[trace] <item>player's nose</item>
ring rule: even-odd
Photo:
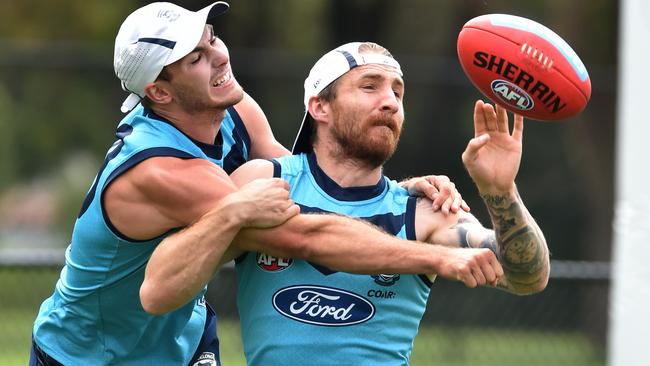
[[[395,113],[399,110],[400,106],[400,101],[395,93],[392,88],[388,88],[381,93],[382,100],[381,98],[381,109],[382,111]]]
[[[225,45],[221,42],[214,47],[210,48],[209,56],[213,65],[217,67],[221,66],[229,62],[229,54],[227,49]]]

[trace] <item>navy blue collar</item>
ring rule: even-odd
[[[220,129],[217,135],[214,144],[207,144],[194,139],[179,129],[170,121],[160,116],[155,113],[150,109],[144,108],[143,114],[145,117],[169,124],[190,140],[198,147],[209,157],[217,160],[221,159],[223,150],[222,143],[223,145],[223,139]]]
[[[386,182],[382,174],[380,179],[376,184],[371,186],[349,187],[345,188],[340,186],[325,173],[318,165],[315,153],[311,152],[306,154],[311,173],[319,187],[329,195],[335,199],[342,201],[361,201],[370,199],[380,196],[385,190],[386,186]]]

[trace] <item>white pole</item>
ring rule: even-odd
[[[616,180],[613,254],[613,279],[610,293],[609,366],[650,366],[650,71],[650,2],[646,0],[622,0],[620,12],[618,96]]]

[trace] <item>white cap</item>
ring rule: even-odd
[[[354,68],[359,66],[371,64],[377,64],[387,66],[393,68],[402,76],[401,68],[398,62],[392,57],[377,53],[369,53],[359,54],[359,47],[364,43],[358,42],[351,42],[338,47],[322,56],[314,65],[304,83],[304,98],[305,114],[300,128],[293,145],[292,153],[297,154],[305,152],[310,152],[312,149],[310,138],[313,122],[308,110],[308,105],[310,98],[316,96],[328,86],[336,80]]]
[[[174,63],[188,54],[197,46],[202,37],[207,19],[217,16],[227,11],[229,7],[227,3],[218,1],[196,12],[190,11],[177,5],[166,2],[158,2],[147,5],[136,10],[125,19],[120,28],[116,37],[114,55],[114,67],[117,77],[121,80],[122,88],[131,93],[123,103],[121,111],[125,113],[134,108],[144,95],[144,86],[148,83],[155,81],[164,66]]]

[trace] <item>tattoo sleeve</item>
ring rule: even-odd
[[[460,247],[467,248],[486,248],[491,250],[494,254],[498,256],[497,245],[496,239],[494,234],[490,232],[484,235],[473,234],[474,231],[480,223],[475,220],[471,220],[467,218],[460,218],[458,223],[451,227],[451,229],[455,229],[458,234]],[[472,240],[471,236],[478,236],[478,239]]]
[[[482,240],[481,246],[490,248],[494,250],[505,272],[505,280],[500,282],[499,286],[512,292],[520,294],[526,294],[539,291],[545,287],[548,278],[549,268],[548,250],[545,239],[540,229],[525,207],[517,191],[509,194],[499,195],[481,195],[487,207],[495,232]]]

